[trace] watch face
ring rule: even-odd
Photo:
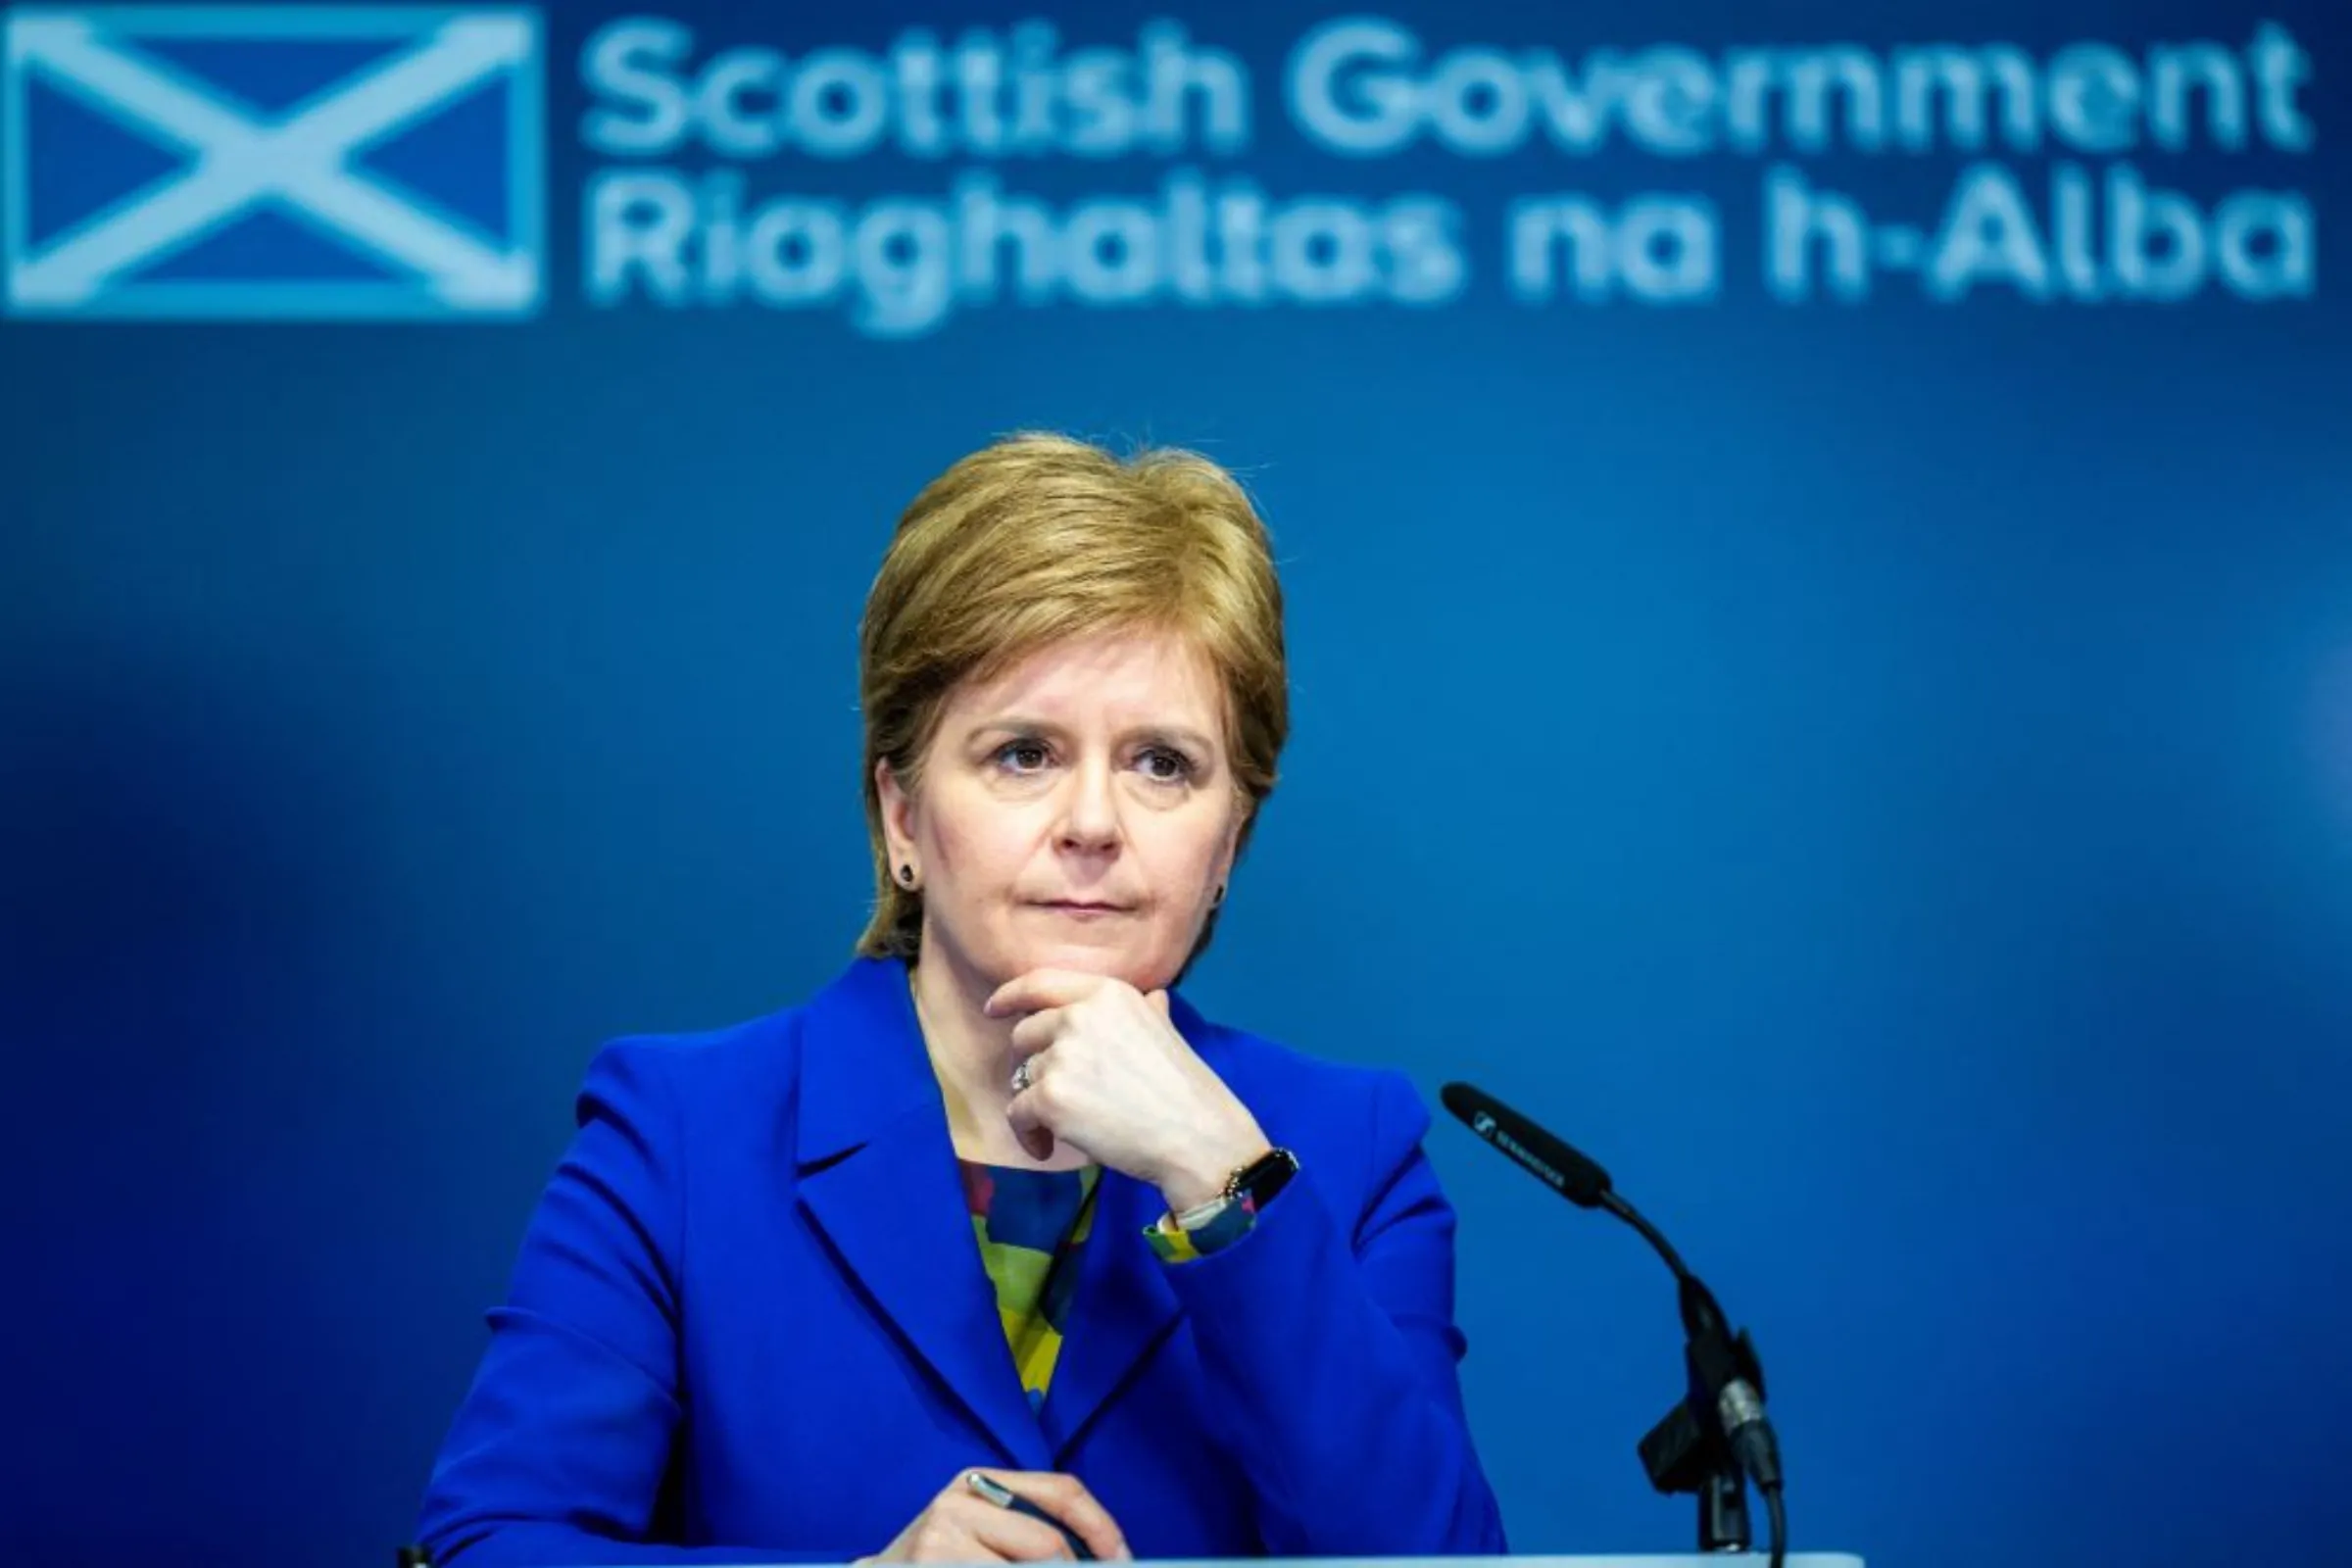
[[[1238,1195],[1247,1198],[1254,1208],[1261,1208],[1286,1186],[1299,1166],[1296,1156],[1286,1150],[1276,1149],[1245,1168],[1236,1176],[1235,1187]]]

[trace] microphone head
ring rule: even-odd
[[[1602,1208],[1611,1196],[1611,1180],[1603,1168],[1556,1137],[1467,1083],[1451,1082],[1441,1086],[1442,1104],[1473,1131],[1578,1205]]]

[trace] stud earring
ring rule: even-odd
[[[899,870],[899,878],[902,884],[909,889],[913,888],[915,880],[915,874],[911,863],[902,864]]]

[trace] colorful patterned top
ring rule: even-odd
[[[967,1206],[1013,1360],[1033,1411],[1042,1408],[1067,1329],[1083,1248],[1091,1232],[1100,1167],[1054,1171],[993,1165],[957,1159]],[[1251,1227],[1255,1211],[1247,1203],[1205,1206],[1183,1217],[1189,1229],[1170,1216],[1144,1233],[1156,1255],[1168,1263],[1190,1262],[1233,1242]]]
[[[1042,1406],[1063,1343],[1083,1247],[1091,1231],[1100,1167],[1054,1171],[996,1166],[958,1159],[963,1188],[985,1267],[994,1285],[1000,1315],[1023,1388],[1034,1411]]]

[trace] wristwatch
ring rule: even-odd
[[[1218,1195],[1179,1214],[1170,1212],[1145,1232],[1151,1248],[1163,1261],[1179,1264],[1199,1259],[1233,1244],[1254,1227],[1256,1215],[1287,1185],[1299,1168],[1299,1160],[1289,1151],[1278,1148],[1233,1170]]]
[[[1299,1160],[1290,1150],[1276,1147],[1252,1161],[1238,1167],[1229,1176],[1220,1196],[1227,1202],[1242,1201],[1253,1212],[1263,1209],[1299,1170]]]

